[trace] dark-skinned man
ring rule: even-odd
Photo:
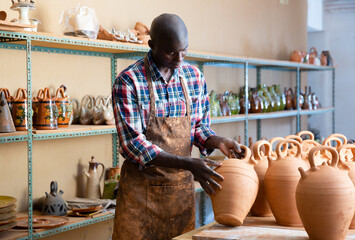
[[[118,191],[116,213],[114,227],[113,240],[141,239],[156,240],[166,240],[194,229],[195,219],[195,207],[194,178],[198,181],[207,194],[214,194],[216,189],[222,188],[212,177],[219,180],[223,180],[222,176],[212,170],[209,166],[217,166],[221,164],[211,160],[190,157],[193,144],[199,148],[203,155],[209,154],[215,149],[219,149],[227,156],[240,151],[239,144],[231,139],[217,136],[210,127],[209,105],[207,88],[205,80],[202,74],[196,67],[183,62],[188,46],[188,33],[185,25],[181,18],[173,14],[162,14],[153,20],[150,32],[151,39],[148,43],[151,49],[145,58],[138,61],[121,72],[115,81],[112,96],[117,129],[119,137],[121,152],[125,159],[122,168]]]

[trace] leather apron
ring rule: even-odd
[[[194,229],[195,225],[195,197],[193,176],[189,171],[178,169],[154,166],[149,166],[140,170],[138,163],[133,163],[129,160],[125,160],[122,167],[117,197],[117,202],[113,235],[113,240],[127,240],[131,239],[138,240],[167,240]],[[186,105],[186,116],[182,117],[155,117],[156,109],[154,91],[149,68],[145,58],[145,69],[151,102],[150,113],[146,131],[146,138],[150,141],[169,153],[182,156],[190,156],[191,152],[191,142],[190,137],[191,131],[190,108],[188,94],[183,80],[180,76],[180,82],[183,89]]]

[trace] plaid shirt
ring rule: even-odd
[[[146,139],[145,133],[148,122],[150,110],[150,99],[147,81],[145,75],[144,58],[124,69],[116,79],[113,89],[112,96],[117,130],[121,147],[125,159],[133,160],[144,166],[163,150]],[[210,127],[209,102],[207,88],[205,80],[201,72],[195,67],[184,62],[175,71],[169,82],[165,81],[154,62],[150,51],[147,58],[156,100],[156,116],[161,117],[182,117],[186,115],[186,105],[182,88],[179,78],[180,75],[188,86],[188,94],[191,102],[190,106],[191,124],[191,149],[193,144],[199,148],[201,153],[206,154],[207,150],[204,147],[204,143],[209,136],[216,135]]]

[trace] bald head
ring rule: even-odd
[[[150,33],[151,38],[155,43],[160,44],[164,44],[165,41],[176,41],[180,43],[184,43],[188,41],[188,32],[186,27],[184,23],[180,17],[174,14],[162,14],[154,19],[151,26]]]

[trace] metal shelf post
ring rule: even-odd
[[[248,100],[249,102],[248,95],[248,87],[249,89],[248,82],[248,63],[247,60],[244,64],[244,82],[245,90],[244,88],[245,100],[245,115],[246,119],[244,121],[244,145],[247,146],[248,146]]]
[[[301,68],[297,67],[296,76],[296,88],[297,104],[297,108],[296,108],[298,112],[298,113],[296,117],[296,133],[300,132],[300,123],[301,125],[300,119],[300,115],[299,113],[300,109],[299,105],[300,89],[300,69]]]
[[[335,68],[333,68],[332,71],[332,106],[334,109],[334,111],[332,113],[332,133],[335,133]]]
[[[115,167],[117,166],[119,158],[118,153],[118,135],[117,133],[113,133],[112,136],[112,166]],[[117,74],[117,58],[116,54],[112,54],[110,58],[111,58],[111,90],[113,89],[113,85],[115,81]]]
[[[256,67],[256,72],[257,88],[261,83],[261,74],[260,70],[261,71],[260,67]],[[261,120],[259,119],[257,119],[257,140],[260,140],[261,138]]]

